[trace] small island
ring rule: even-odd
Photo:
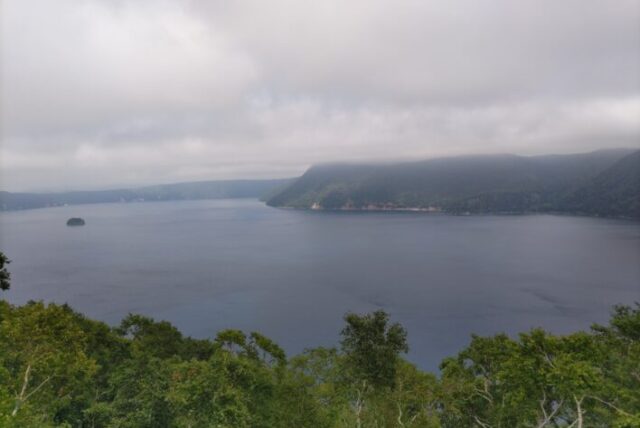
[[[84,219],[76,217],[68,219],[68,220],[66,224],[68,226],[83,226],[86,224],[85,223]]]

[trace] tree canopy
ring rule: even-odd
[[[131,314],[116,328],[87,318],[67,306],[34,302],[19,307],[0,301],[0,426],[5,427],[432,427],[608,427],[627,428],[640,426],[640,306],[615,306],[609,325],[594,325],[591,331],[560,336],[536,329],[513,338],[501,334],[491,337],[473,336],[470,345],[455,356],[443,360],[439,375],[425,372],[401,357],[408,349],[406,331],[381,310],[368,314],[346,314],[341,348],[313,348],[289,359],[278,345],[262,334],[230,330],[220,331],[214,340],[198,340],[186,337],[168,322]]]
[[[311,427],[330,428],[355,427],[496,428],[500,427],[575,428],[640,428],[640,304],[614,307],[608,325],[593,325],[590,331],[558,336],[537,328],[513,338],[501,333],[492,337],[473,336],[469,346],[441,363],[439,374],[424,372],[401,356],[409,350],[406,330],[381,310],[366,314],[345,314],[340,348],[312,348],[290,359],[276,343],[259,333],[229,329],[218,332],[213,340],[188,338],[168,322],[131,313],[116,328],[88,318],[65,305],[30,302],[19,307],[0,300],[0,428],[83,427],[177,428],[182,427]],[[7,258],[0,253],[4,278],[8,285]]]

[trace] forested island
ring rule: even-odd
[[[314,166],[301,177],[267,200],[270,206],[320,210],[411,211],[445,212],[457,214],[476,213],[563,213],[610,217],[640,218],[640,150],[617,149],[571,155],[525,156],[505,155],[468,156],[389,164],[333,164]]]
[[[85,224],[85,220],[81,218],[77,217],[72,217],[67,220],[66,225],[69,226],[73,227],[78,226],[84,226]]]
[[[211,341],[186,338],[170,323],[132,314],[115,327],[85,317],[68,306],[34,302],[19,307],[0,300],[0,427],[47,427],[365,427],[572,427],[576,428],[599,427],[630,428],[640,426],[640,305],[615,307],[608,325],[594,325],[589,331],[560,336],[535,328],[514,338],[501,334],[491,337],[472,336],[469,346],[440,363],[440,374],[424,372],[404,358],[412,335],[381,310],[368,314],[346,314],[339,348],[312,348],[296,356],[289,356],[274,342],[259,333],[234,330],[219,331]],[[6,268],[7,259],[0,253],[0,285],[7,290],[10,278]]]

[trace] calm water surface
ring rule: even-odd
[[[72,206],[0,214],[0,247],[12,260],[13,288],[2,296],[15,304],[34,299],[68,303],[86,315],[114,324],[131,311],[171,321],[185,333],[197,337],[212,337],[220,329],[232,327],[266,333],[294,354],[309,346],[336,344],[344,312],[384,309],[409,330],[410,359],[423,368],[435,369],[443,357],[454,354],[467,344],[471,334],[515,333],[538,325],[559,334],[586,328],[593,322],[606,322],[612,304],[640,301],[640,223],[634,222],[555,216],[456,216],[398,213],[323,213],[272,209],[255,200],[226,200]],[[82,216],[88,224],[73,229],[64,225],[68,217]]]

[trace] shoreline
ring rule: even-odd
[[[494,215],[498,216],[539,215],[550,215],[576,217],[582,217],[621,220],[640,222],[640,218],[625,216],[608,216],[581,212],[559,211],[490,211],[476,212],[470,211],[460,212],[420,207],[376,208],[337,208],[280,206],[270,205],[266,205],[273,208],[302,211],[336,213],[342,212],[347,213],[412,213],[435,214],[458,216],[487,216]]]

